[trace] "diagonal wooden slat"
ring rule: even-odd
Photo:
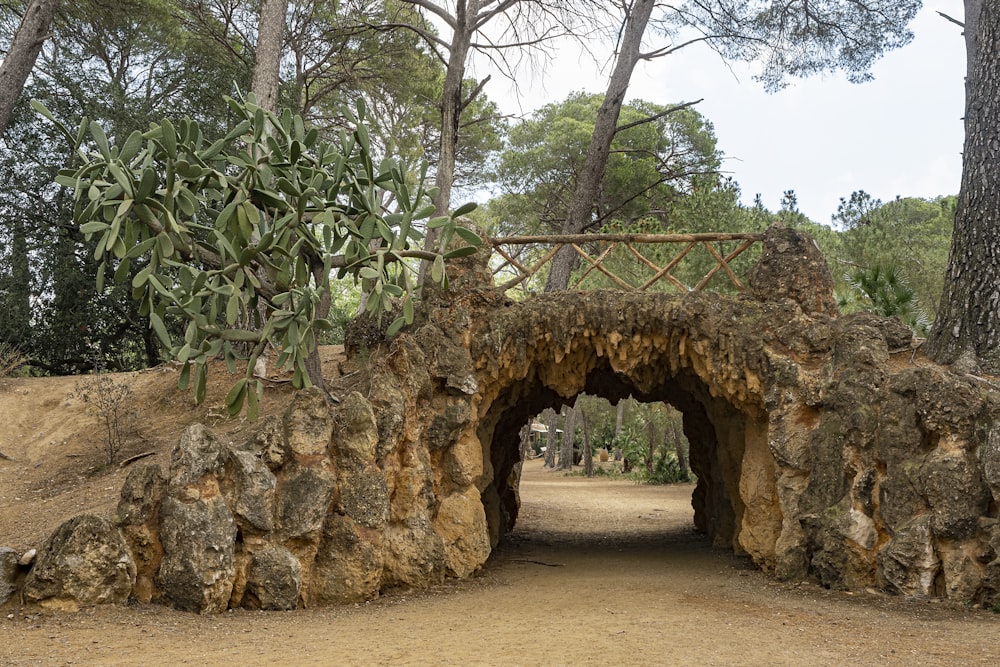
[[[717,265],[696,285],[695,290],[702,290],[711,280],[720,268],[725,271],[727,275],[735,286],[742,291],[744,287],[729,265],[729,260],[725,259],[709,242],[704,242],[704,245],[717,261]]]
[[[627,291],[633,291],[634,287],[623,280],[608,270],[595,260],[587,253],[574,243],[571,247],[595,268],[603,273],[618,285]],[[579,286],[582,278],[574,284]]]
[[[510,280],[498,287],[501,292],[506,291],[527,280],[552,259],[561,247],[561,244],[556,244],[525,273]]]
[[[611,243],[605,251],[597,258],[596,263],[589,267],[576,283],[579,286],[596,267],[604,261],[604,260],[618,244],[616,243]]]
[[[674,277],[670,273],[697,244],[696,242],[691,242],[661,270],[639,288],[640,291],[644,291],[657,282],[662,278],[666,278],[669,282],[682,291],[686,292],[692,289],[685,285],[681,281]]]

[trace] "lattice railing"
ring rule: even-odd
[[[502,290],[506,291],[524,283],[550,263],[562,247],[569,246],[582,258],[582,270],[571,284],[569,289],[585,289],[584,284],[596,274],[601,275],[617,288],[629,291],[645,291],[664,280],[682,292],[704,289],[720,271],[738,291],[744,291],[744,285],[731,266],[733,261],[764,237],[760,233],[697,233],[692,234],[594,234],[535,236],[519,236],[489,239],[494,251],[503,261],[493,268]],[[711,267],[691,287],[673,273],[690,254],[702,250],[708,253]],[[675,254],[651,259],[648,252],[644,255],[639,248],[645,246],[661,246],[665,244],[681,246]],[[523,250],[531,246],[548,247],[540,257],[525,258]],[[723,246],[735,243],[736,247],[730,249]],[[619,249],[624,249],[626,261]]]

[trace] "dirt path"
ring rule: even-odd
[[[565,476],[544,470],[535,460],[527,465],[523,489],[524,503],[518,529],[479,577],[423,592],[391,592],[375,602],[346,608],[283,613],[235,612],[216,617],[202,617],[154,607],[88,609],[73,616],[7,608],[0,617],[0,665],[269,665],[737,665],[1000,665],[1000,615],[872,594],[850,595],[804,585],[775,583],[734,556],[712,549],[691,531],[690,486],[654,487]]]

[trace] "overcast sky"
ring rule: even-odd
[[[664,104],[705,98],[696,108],[714,124],[720,148],[727,157],[723,167],[741,186],[744,202],[749,204],[759,192],[767,208],[777,210],[784,190],[796,191],[800,209],[816,222],[829,223],[841,198],[860,188],[885,201],[902,195],[930,198],[957,193],[960,183],[965,57],[961,28],[937,15],[938,10],[962,19],[962,0],[929,0],[911,26],[916,38],[909,45],[886,55],[873,69],[874,82],[851,84],[841,74],[797,80],[780,93],[766,94],[747,66],[729,66],[707,48],[692,46],[664,59],[641,64],[633,77],[628,96]],[[563,100],[571,91],[605,92],[607,72],[599,72],[590,60],[565,49],[544,74],[515,94],[507,82],[495,76],[487,92],[506,113],[523,114],[547,102]]]

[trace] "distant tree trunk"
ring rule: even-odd
[[[590,440],[589,427],[589,418],[586,412],[581,411],[581,416],[584,440],[583,445],[583,457],[584,469],[586,477],[592,478],[594,474],[593,467],[593,459]]]
[[[622,455],[621,438],[623,427],[623,423],[626,399],[620,399],[617,405],[616,414],[616,421],[614,437],[613,460],[618,461],[622,460]]]
[[[544,459],[544,468],[555,468],[555,460],[556,438],[558,427],[558,414],[552,409],[545,410],[545,422],[547,430],[546,439],[546,447]]]
[[[967,50],[976,58],[969,65],[963,170],[948,269],[939,312],[928,341],[928,354],[940,363],[951,363],[965,356],[986,373],[1000,373],[1000,254],[997,250],[1000,246],[1000,97],[996,94],[1000,86],[1000,0],[982,0],[981,14],[966,16],[966,29],[971,32],[970,24],[978,20],[978,44],[973,43]],[[967,2],[967,7],[978,3]]]
[[[647,446],[647,453],[645,463],[645,468],[647,475],[652,475],[654,468],[657,433],[656,424],[651,418],[647,422],[647,435],[648,439]]]
[[[10,272],[10,282],[5,290],[8,294],[5,317],[8,323],[14,323],[18,335],[23,336],[22,340],[26,341],[31,340],[30,332],[31,324],[31,271],[27,235],[27,226],[24,219],[18,215],[13,215],[10,220],[11,235]],[[7,333],[13,334],[14,330]],[[27,353],[27,349],[21,351]]]
[[[4,133],[9,123],[15,106],[44,43],[49,35],[49,29],[60,0],[30,0],[14,38],[0,67],[0,136]]]
[[[612,141],[615,135],[621,110],[634,68],[640,58],[642,39],[654,5],[654,0],[635,0],[628,16],[621,41],[618,58],[611,76],[604,100],[598,112],[591,141],[580,171],[562,230],[562,234],[577,234],[583,232],[591,221],[593,208],[605,171]],[[567,289],[578,256],[571,246],[563,246],[553,259],[545,289],[548,292]]]
[[[519,434],[520,438],[520,460],[523,461],[527,458],[528,453],[531,449],[531,435],[532,431],[531,429],[532,423],[530,420],[521,430]]]
[[[288,0],[262,0],[258,20],[258,37],[255,52],[255,62],[252,80],[252,89],[260,106],[277,114],[280,79],[280,66],[282,58]]]
[[[571,470],[573,466],[573,453],[575,436],[576,416],[576,410],[572,407],[567,407],[563,435],[561,440],[559,456],[559,468],[563,470]]]
[[[690,472],[684,447],[683,435],[680,426],[680,421],[677,415],[671,415],[670,423],[672,435],[674,443],[674,449],[678,462],[679,467],[685,477],[690,477]]]

